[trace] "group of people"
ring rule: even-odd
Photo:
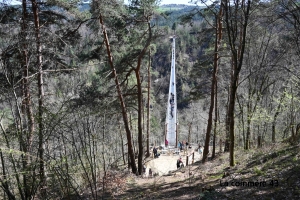
[[[179,140],[178,144],[178,148],[181,150],[185,149],[183,148],[185,147],[187,148],[189,144],[188,142],[184,141],[180,142]],[[184,167],[184,166],[181,156],[177,161],[176,166],[177,164],[177,169]],[[153,147],[153,150],[154,158],[157,158],[161,155],[158,152],[156,147]],[[199,143],[198,149],[197,149],[199,154],[202,154],[203,152],[203,148]],[[168,144],[168,140],[166,139],[165,139],[165,145],[167,148]],[[149,172],[149,176],[150,176],[150,172],[152,176],[152,172],[150,168]],[[143,170],[144,172],[145,174],[146,169],[145,165]]]
[[[179,140],[178,144],[178,148],[182,151],[184,148],[185,146],[187,148],[189,144],[188,142],[184,141],[180,142]],[[190,146],[189,148],[191,148]]]

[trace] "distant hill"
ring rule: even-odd
[[[192,5],[178,4],[164,4],[159,6],[159,10],[163,12],[165,11],[169,11],[180,10],[192,7],[196,7]]]

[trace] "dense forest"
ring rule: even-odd
[[[91,199],[97,199],[101,192],[105,192],[107,172],[121,165],[127,166],[133,174],[142,175],[144,159],[150,156],[151,146],[163,144],[171,59],[171,46],[170,37],[176,35],[176,60],[178,116],[179,128],[178,139],[204,145],[203,163],[207,162],[209,155],[213,159],[217,152],[229,152],[230,157],[228,166],[235,166],[235,149],[249,150],[284,141],[291,145],[298,144],[300,140],[299,92],[300,74],[298,61],[300,54],[300,2],[295,0],[275,0],[269,1],[249,0],[193,1],[196,6],[174,5],[159,6],[156,0],[131,0],[127,6],[122,0],[94,0],[87,4],[79,1],[53,0],[22,0],[20,7],[0,3],[0,153],[1,172],[0,181],[1,188],[0,195],[5,199],[53,199],[79,197],[83,191],[88,191]]]

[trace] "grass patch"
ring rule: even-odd
[[[222,172],[220,173],[213,174],[209,176],[209,179],[219,179],[223,177],[223,173]]]
[[[256,167],[255,166],[254,171],[257,176],[260,176],[265,175],[265,172],[261,170]]]
[[[294,162],[296,162],[298,160],[297,156],[294,156],[292,160]]]

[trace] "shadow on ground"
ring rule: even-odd
[[[163,177],[158,177],[151,179],[145,184],[141,186],[133,184],[126,192],[117,196],[106,197],[102,199],[156,199],[161,199],[180,200],[185,199],[194,200],[198,199],[205,200],[232,199],[261,200],[282,200],[287,199],[292,200],[300,199],[300,146],[294,146],[284,147],[270,151],[266,150],[260,152],[256,152],[246,160],[241,160],[239,164],[234,167],[225,167],[215,160],[207,164],[203,165],[199,162],[195,163],[193,169],[195,173],[187,177],[183,180],[176,181],[171,183],[166,183]],[[224,154],[222,156],[229,156]],[[225,160],[220,158],[223,162]],[[218,170],[212,171],[218,168]]]

